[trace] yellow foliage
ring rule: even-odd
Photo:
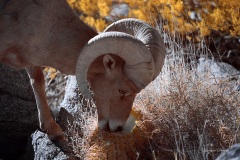
[[[95,25],[95,21],[94,17],[89,16],[87,17],[82,17],[81,19],[87,24],[91,26],[94,26]]]
[[[190,0],[122,0],[122,2],[129,5],[129,10],[128,17],[134,17],[148,22],[154,26],[157,18],[161,17],[168,22],[164,27],[168,29],[172,32],[179,32],[183,34],[195,32],[195,31],[199,30],[202,36],[205,36],[212,32],[210,30],[217,30],[229,33],[233,36],[240,36],[240,5],[239,0],[198,0],[194,1]],[[97,31],[101,31],[105,29],[109,22],[107,22],[106,18],[110,13],[112,4],[112,0],[67,0],[71,7],[79,13],[81,13],[80,17],[83,21],[96,29]]]
[[[112,0],[67,0],[67,1],[73,10],[74,10],[78,13],[80,13],[80,19],[81,19],[87,24],[93,27],[98,31],[103,31],[106,27],[107,26],[107,22],[105,18],[109,15],[110,9],[112,4]]]
[[[179,32],[183,34],[193,32],[199,30],[202,36],[205,36],[209,34],[211,30],[218,30],[230,33],[233,36],[240,36],[240,5],[239,0],[210,0],[198,0],[194,1],[186,0],[133,0],[124,0],[130,7],[130,11],[129,16],[148,21],[150,24],[152,21],[152,19],[156,19],[160,16],[165,20],[169,21],[168,22],[165,27],[166,28],[173,32]],[[194,17],[189,16],[192,14]],[[155,22],[151,23],[154,24]]]
[[[177,1],[177,3],[173,5],[173,10],[174,10],[179,13],[181,13],[183,10],[183,2],[181,1]]]
[[[103,19],[97,19],[94,26],[95,26],[98,32],[99,32],[103,31],[106,27],[107,26],[107,22]]]
[[[55,79],[56,75],[57,77],[58,71],[54,68],[50,67],[46,67],[46,69],[45,67],[43,71],[48,75],[46,76],[52,80]]]
[[[111,0],[98,0],[97,6],[98,6],[100,16],[103,17],[105,17],[109,15],[110,10]]]
[[[97,14],[98,9],[97,2],[99,1],[93,0],[82,0],[78,2],[80,6],[81,11],[82,11],[89,16],[93,16]]]
[[[210,31],[206,24],[204,20],[202,20],[199,24],[198,22],[198,27],[200,30],[201,35],[204,36],[208,35],[210,32]]]

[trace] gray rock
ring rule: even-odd
[[[230,148],[227,150],[223,152],[218,156],[216,160],[240,160],[240,144],[236,144],[234,145]]]
[[[39,131],[36,131],[32,136],[32,140],[34,148],[35,155],[34,158],[36,160],[67,160],[68,158],[69,157],[65,154],[55,145],[49,140],[46,134]]]
[[[222,78],[220,79],[227,78],[233,78],[233,77],[237,79],[239,76],[240,78],[240,71],[235,68],[229,64],[222,62],[218,62],[213,59],[200,58],[199,61],[199,63],[197,67],[197,72],[199,75],[202,74],[208,74],[213,78]]]
[[[32,90],[28,76],[25,70],[16,70],[6,66],[0,64],[0,159],[18,159],[26,154],[28,155],[29,159],[33,159],[32,147],[26,149],[30,136],[36,129],[37,123],[38,125],[37,110],[34,95]]]
[[[78,95],[78,90],[75,76],[69,76],[67,82],[65,94],[63,102],[61,103],[61,107],[60,112],[56,115],[58,115],[56,119],[57,122],[61,127],[65,132],[67,129],[69,124],[71,124],[74,120],[73,116],[77,113],[79,105],[81,104],[80,99]],[[47,135],[39,131],[36,131],[32,136],[32,143],[34,150],[35,154],[34,159],[37,160],[50,160],[48,159],[55,160],[71,160],[80,159],[76,157],[75,156],[71,149],[69,153],[60,150],[60,148],[58,147],[52,142],[48,139]],[[70,143],[70,138],[69,141]]]
[[[118,3],[116,5],[115,3],[112,7],[112,11],[111,9],[109,16],[112,20],[116,21],[120,19],[120,17],[127,17],[129,12],[129,7],[128,5],[123,3],[124,4]]]

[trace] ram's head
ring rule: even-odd
[[[81,91],[86,98],[93,98],[97,106],[98,120],[98,124],[101,129],[111,131],[121,131],[123,128],[129,116],[136,94],[138,93],[157,77],[160,72],[164,62],[165,54],[165,47],[163,41],[158,32],[158,31],[145,22],[134,19],[125,19],[114,23],[107,28],[104,32],[91,39],[83,49],[78,59],[76,73],[80,91]],[[89,89],[89,85],[91,87],[92,93]]]

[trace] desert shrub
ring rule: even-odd
[[[174,39],[162,30],[162,35],[164,35],[166,44],[168,46],[167,50],[172,53],[167,55],[162,73],[158,77],[149,87],[139,94],[135,103],[135,109],[141,112],[143,116],[138,125],[142,126],[151,124],[151,128],[147,132],[152,135],[150,139],[152,151],[158,159],[181,159],[204,160],[215,159],[221,151],[236,143],[240,142],[239,121],[240,101],[239,97],[240,93],[235,89],[238,84],[240,76],[238,71],[231,73],[227,71],[223,74],[212,70],[210,66],[205,62],[202,66],[197,64],[197,60],[195,56],[197,52],[201,52],[200,56],[202,60],[206,58],[208,54],[211,54],[202,41],[201,50],[195,50],[194,44],[190,43],[185,46],[181,45],[181,39],[177,44],[174,37]],[[208,60],[211,64],[218,63],[213,60]],[[191,55],[186,61],[186,55]]]
[[[173,72],[172,69],[167,71],[174,76],[167,80],[166,77],[159,77],[160,79],[148,89],[139,95],[140,96],[136,104],[136,109],[144,113],[143,119],[141,121],[142,125],[149,122],[153,123],[152,130],[147,132],[152,132],[151,141],[152,139],[152,149],[160,159],[187,159],[199,160],[208,159],[215,159],[221,150],[225,149],[235,143],[240,142],[239,136],[239,93],[229,84],[225,84],[227,81],[220,81],[216,80],[215,84],[210,84],[210,76],[205,79],[199,79],[194,75],[194,71],[186,72],[184,71],[186,66],[174,64],[174,66],[178,72]],[[158,88],[158,92],[156,94],[156,86],[162,86]],[[166,76],[164,73],[162,76]]]

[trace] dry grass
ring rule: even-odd
[[[239,111],[240,107],[239,94],[229,82],[221,81],[219,79],[215,79],[215,83],[210,83],[210,79],[202,79],[196,76],[193,69],[191,72],[185,72],[186,68],[182,65],[178,66],[175,65],[176,68],[181,69],[177,72],[173,73],[174,75],[179,74],[179,76],[174,76],[170,79],[166,78],[164,72],[149,88],[139,95],[135,108],[143,113],[144,116],[142,122],[149,121],[153,123],[152,131],[147,131],[152,133],[151,139],[152,141],[152,149],[155,153],[158,159],[167,159],[186,160],[184,159],[200,160],[215,159],[221,150],[225,149],[235,143],[240,142],[239,121]],[[156,93],[156,86],[159,87]],[[168,70],[168,73],[173,71]]]
[[[161,75],[136,97],[133,109],[141,113],[137,122],[137,128],[142,132],[144,144],[139,147],[135,144],[131,147],[135,149],[135,159],[186,160],[210,160],[215,159],[220,152],[235,143],[240,143],[240,92],[235,89],[240,80],[239,72],[236,74],[230,73],[219,74],[211,70],[211,65],[200,68],[198,68],[196,56],[205,57],[211,54],[205,46],[203,42],[199,44],[198,49],[191,43],[184,45],[180,38],[172,37],[165,31],[159,25],[158,29],[163,36],[167,47],[167,56]],[[69,126],[69,135],[72,135],[71,140],[73,147],[77,156],[86,158],[90,153],[101,159],[100,153],[107,153],[103,159],[110,159],[109,149],[116,147],[114,153],[116,158],[117,156],[116,140],[112,142],[107,137],[111,136],[103,132],[96,130],[96,111],[90,101],[86,106],[81,108],[75,124]],[[133,132],[129,139],[131,142],[133,137],[135,141],[139,141],[139,137],[136,138]],[[219,65],[219,67],[225,69],[225,66]],[[212,60],[207,62],[213,63]],[[125,141],[123,144],[128,145]],[[119,142],[119,134],[117,138]],[[105,146],[104,150],[101,146]],[[107,147],[103,144],[108,144]],[[130,152],[125,155],[130,155]]]
[[[60,105],[64,97],[65,92],[65,88],[67,79],[66,75],[62,74],[58,71],[54,69],[49,67],[47,67],[49,70],[46,70],[46,68],[43,71],[45,79],[45,83],[46,89],[45,88],[47,98],[48,100],[48,104],[51,110],[54,117],[57,117],[57,113],[58,114],[60,109]],[[54,77],[51,77],[52,74],[54,74]],[[52,72],[51,69],[53,70]]]
[[[202,64],[200,69],[196,64],[196,56],[200,52],[200,57],[205,57],[210,53],[202,41],[201,50],[195,50],[194,45],[190,43],[185,46],[181,45],[181,41],[177,42],[167,35],[163,30],[161,34],[165,34],[165,42],[167,42],[168,50],[172,53],[167,55],[164,67],[160,76],[138,96],[135,105],[136,110],[140,110],[144,115],[141,123],[151,122],[152,124],[151,136],[151,142],[152,152],[154,151],[156,159],[164,160],[166,159],[185,160],[189,159],[196,160],[204,160],[215,159],[220,152],[235,143],[240,143],[240,120],[240,93],[235,89],[240,81],[240,72],[231,73],[227,72],[220,74],[210,68],[214,65],[218,65],[221,71],[227,70],[227,65],[218,64],[213,61],[209,60]]]

